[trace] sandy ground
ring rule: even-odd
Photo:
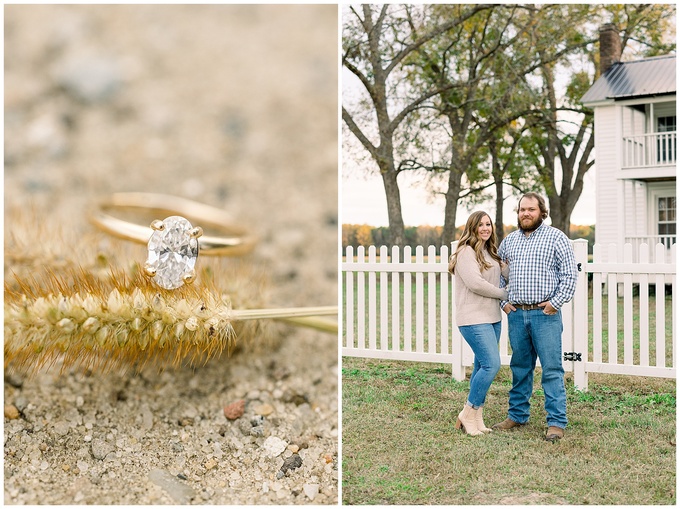
[[[271,307],[333,305],[337,303],[337,6],[5,6],[5,211],[35,205],[47,224],[56,224],[74,236],[93,232],[85,213],[101,198],[114,191],[147,191],[183,196],[226,209],[259,235],[260,241],[251,262],[265,268],[270,281],[266,301]],[[50,370],[30,377],[6,373],[4,397],[20,414],[4,420],[4,502],[10,504],[337,504],[338,398],[337,336],[302,328],[282,327],[274,346],[225,356],[196,369],[183,368],[128,374]],[[224,405],[245,399],[244,416],[233,421],[225,418]],[[5,230],[11,232],[13,212],[6,213]],[[143,259],[145,247],[129,248]]]

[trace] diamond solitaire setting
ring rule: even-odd
[[[145,274],[153,280],[160,287],[171,290],[193,282],[197,276],[194,269],[199,249],[198,239],[203,233],[201,227],[193,227],[188,220],[180,216],[171,216],[161,221],[156,220],[152,222],[151,227],[154,231],[151,236],[148,243],[148,256],[144,269]]]

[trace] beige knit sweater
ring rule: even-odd
[[[472,247],[466,246],[458,255],[454,279],[456,311],[456,321],[458,326],[472,325],[484,323],[494,323],[501,320],[501,310],[498,301],[509,298],[506,289],[499,288],[501,272],[498,262],[492,259],[486,250],[483,251],[484,257],[493,266],[488,270],[481,271]],[[509,271],[506,265],[502,274],[507,278]]]

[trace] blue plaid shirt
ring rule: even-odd
[[[501,286],[509,285],[509,301],[500,301],[503,308],[507,302],[522,304],[534,304],[549,301],[554,308],[558,309],[572,298],[575,292],[577,277],[576,265],[572,247],[566,235],[559,230],[543,223],[527,237],[521,229],[512,232],[503,240],[498,250],[498,254],[501,259],[509,262],[510,272],[508,282],[501,276]]]

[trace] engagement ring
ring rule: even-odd
[[[116,237],[148,245],[148,257],[143,269],[145,274],[159,286],[166,289],[174,289],[193,282],[196,277],[195,266],[198,254],[209,255],[240,256],[251,251],[256,241],[255,237],[248,234],[245,229],[233,226],[230,216],[223,210],[186,199],[165,195],[146,193],[115,193],[107,200],[100,204],[99,208],[90,218],[91,223],[102,230]],[[155,215],[149,227],[139,224],[137,217],[133,223],[108,214],[115,209],[117,215],[132,212],[138,216],[143,213]],[[204,235],[204,229],[213,229],[228,236],[214,236]],[[202,226],[193,225],[187,218],[197,222]],[[157,219],[158,216],[167,216],[164,220]]]

